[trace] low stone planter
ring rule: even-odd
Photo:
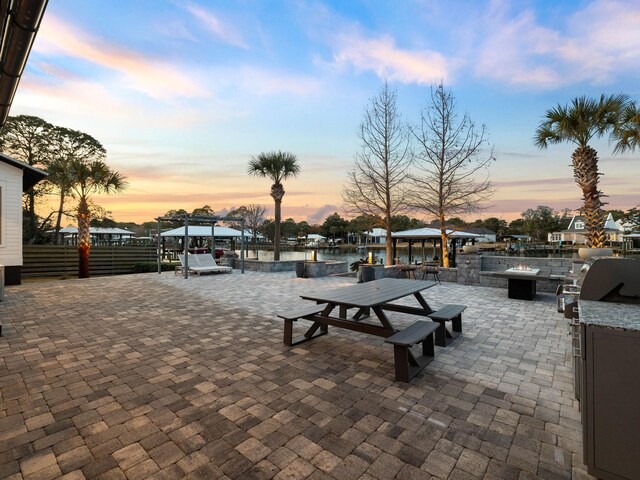
[[[612,248],[593,248],[585,247],[578,249],[578,254],[581,259],[586,260],[594,256],[612,256],[613,252]]]

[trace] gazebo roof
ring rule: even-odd
[[[210,225],[205,226],[197,225],[195,226],[189,226],[188,233],[190,237],[212,237],[212,226]],[[218,226],[216,225],[214,229],[214,235],[217,237],[241,237],[242,235],[241,231],[233,228]],[[185,233],[185,228],[183,226],[160,233],[162,237],[184,237]],[[245,237],[249,237],[252,236],[251,232],[245,231]]]
[[[426,239],[441,238],[441,231],[438,229],[426,227],[422,228],[414,229],[398,232],[392,232],[392,238],[401,239]],[[449,238],[468,238],[468,239],[480,237],[483,235],[460,231],[455,231],[447,228],[447,233]]]
[[[127,230],[119,228],[90,227],[90,234],[104,234],[127,235],[134,235],[134,232]],[[74,226],[68,226],[61,229],[60,232],[62,234],[78,234],[78,228]],[[54,233],[56,230],[50,230],[46,233]]]

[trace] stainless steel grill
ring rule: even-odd
[[[574,387],[576,399],[580,399],[581,349],[580,323],[578,309],[578,303],[579,299],[623,303],[635,303],[640,304],[640,262],[630,259],[614,257],[592,257],[585,262],[575,280],[570,284],[562,285],[558,290],[559,299],[558,310],[563,312],[569,323],[569,334],[571,338],[574,361]]]

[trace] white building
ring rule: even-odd
[[[0,265],[4,265],[4,285],[16,285],[21,283],[21,271],[23,263],[22,251],[23,235],[22,193],[31,189],[34,185],[47,176],[45,172],[4,155],[0,154]]]
[[[386,229],[382,228],[374,228],[370,231],[365,232],[367,239],[367,244],[386,244],[386,235],[387,237]]]
[[[553,232],[548,234],[548,243],[554,243],[570,244],[577,245],[586,243],[586,225],[584,217],[580,216],[573,216],[567,229],[560,232]],[[619,222],[615,222],[610,212],[605,221],[605,231],[608,243],[622,243],[624,230]]]

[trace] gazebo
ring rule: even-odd
[[[186,253],[189,248],[189,237],[211,237],[211,241],[212,255],[215,255],[215,244],[216,232],[218,232],[218,236],[232,238],[239,237],[241,241],[241,273],[244,273],[245,266],[244,255],[244,249],[245,237],[248,236],[245,227],[245,219],[234,217],[194,216],[187,214],[174,216],[164,217],[157,217],[157,250],[158,272],[160,275],[161,271],[162,252],[164,247],[164,238],[171,237],[179,237],[183,239],[183,247]],[[165,232],[161,232],[161,222],[183,222],[183,226]],[[232,221],[241,223],[241,231],[226,227],[216,227],[216,224],[221,221]],[[185,255],[184,278],[187,279],[189,274],[188,261],[188,255]],[[192,223],[201,224],[206,225],[189,225]]]
[[[435,250],[437,241],[441,239],[441,233],[440,229],[424,227],[424,228],[413,229],[399,232],[392,232],[393,252],[393,257],[396,258],[397,244],[398,240],[407,241],[409,248],[409,262],[412,262],[412,247],[415,243],[420,242],[422,251],[423,261],[425,260],[424,256],[425,242],[430,239],[433,243],[433,247]],[[447,229],[448,238],[453,242],[451,262],[454,266],[456,259],[456,250],[458,240],[474,242],[477,237],[482,236],[477,234],[460,231],[455,231],[451,229]],[[440,245],[440,262],[442,265],[442,245]]]
[[[131,240],[135,234],[131,231],[119,228],[94,227],[90,227],[90,234],[93,245],[100,246],[105,246],[131,244]],[[75,245],[77,244],[78,228],[74,226],[68,226],[60,229],[59,234],[64,243]],[[50,230],[46,232],[55,235],[55,230]]]

